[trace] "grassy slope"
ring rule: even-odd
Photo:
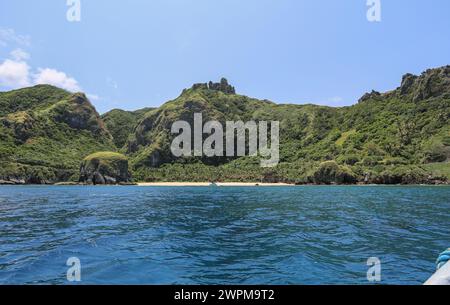
[[[91,161],[95,159],[104,160],[127,160],[126,156],[123,155],[119,153],[113,152],[106,151],[102,152],[98,152],[91,154],[87,156],[82,160],[87,161]]]

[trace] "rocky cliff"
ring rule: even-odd
[[[128,169],[128,160],[124,155],[113,152],[98,152],[85,157],[80,166],[80,182],[82,183],[98,185],[113,184],[127,183],[131,181],[131,175]]]

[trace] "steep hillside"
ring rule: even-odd
[[[133,134],[129,138],[126,145],[126,152],[132,156],[132,160],[136,167],[157,167],[164,163],[170,162],[175,160],[170,151],[170,145],[173,138],[170,132],[172,124],[176,121],[181,120],[189,122],[193,125],[194,113],[202,113],[204,121],[215,120],[222,122],[229,120],[251,120],[253,112],[273,103],[266,101],[261,101],[227,92],[233,92],[231,88],[217,89],[210,89],[207,84],[196,84],[192,88],[184,90],[178,98],[165,104],[157,109],[147,112],[143,118],[136,127]],[[203,159],[202,162],[216,164],[221,162],[216,160]],[[216,84],[210,84],[211,88]],[[222,80],[222,85],[226,81]],[[226,162],[225,158],[222,162]],[[187,160],[180,160],[184,162]]]
[[[0,94],[0,180],[33,183],[49,183],[59,181],[76,180],[81,160],[87,155],[99,150],[113,150],[114,146],[110,134],[105,127],[97,112],[83,93],[71,94],[63,90],[49,86],[37,86]]]
[[[112,136],[113,136],[114,142],[117,148],[122,148],[125,144],[129,136],[134,130],[134,129],[139,122],[147,112],[152,110],[155,108],[145,108],[135,111],[127,111],[119,109],[114,109],[102,115],[101,117]]]
[[[322,162],[335,161],[342,171],[350,173],[355,180],[370,183],[426,183],[444,179],[438,172],[430,171],[426,164],[440,162],[445,168],[450,157],[450,75],[450,66],[425,71],[421,76],[405,75],[400,87],[390,92],[382,94],[374,91],[363,96],[355,106],[340,108],[334,108],[311,105],[280,105],[235,94],[234,89],[223,80],[218,84],[196,84],[192,88],[184,90],[180,96],[157,109],[147,112],[127,141],[126,152],[130,155],[136,175],[139,179],[152,180],[253,180],[288,181],[302,183],[312,182],[321,183],[315,174]],[[174,158],[170,151],[170,144],[173,138],[169,129],[176,120],[185,120],[192,124],[193,113],[203,113],[203,122],[214,119],[221,122],[243,120],[273,120],[280,121],[280,136],[281,164],[274,169],[261,169],[256,158],[225,159]]]
[[[309,183],[441,183],[450,178],[450,65],[440,68],[427,70],[419,76],[405,74],[399,87],[387,93],[372,92],[365,94],[354,106],[338,108],[310,105],[298,105],[278,104],[237,94],[235,88],[224,79],[217,83],[202,83],[183,90],[179,97],[157,108],[147,108],[132,112],[115,109],[100,117],[83,93],[71,94],[63,90],[49,86],[41,86],[0,93],[0,180],[21,180],[32,183],[77,180],[81,161],[89,154],[103,151],[124,153],[130,162],[130,170],[135,181],[253,181]],[[228,121],[280,121],[280,164],[274,168],[260,168],[260,157],[199,157],[177,158],[172,155],[170,148],[174,135],[170,133],[173,122],[181,120],[193,123],[194,113],[202,113],[204,123],[214,119],[224,124]]]

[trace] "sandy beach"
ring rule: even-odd
[[[161,186],[192,187],[203,187],[212,185],[210,182],[153,182],[151,183],[137,183],[138,186]],[[225,183],[215,183],[219,187],[240,187],[247,186],[245,187],[257,186],[261,186],[265,187],[270,186],[295,186],[294,184],[278,183],[261,183],[253,182],[255,183],[232,182],[227,182]]]

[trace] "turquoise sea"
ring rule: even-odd
[[[366,277],[368,257],[378,257],[381,262],[381,284],[421,284],[434,272],[437,255],[450,246],[450,187],[410,186],[310,186],[288,187],[114,187],[50,186],[0,186],[0,284],[72,284],[66,279],[68,257],[77,257],[81,263],[81,284],[369,284]]]

